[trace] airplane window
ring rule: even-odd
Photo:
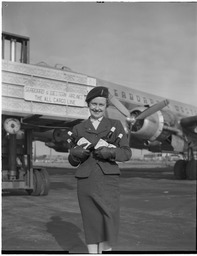
[[[146,97],[143,97],[144,103],[147,104],[148,104]]]
[[[129,93],[130,99],[131,100],[133,100],[134,99],[133,94]]]
[[[113,95],[118,96],[118,92],[115,88],[114,93],[115,94]]]
[[[140,96],[136,95],[137,101],[140,102],[141,101]]]
[[[122,91],[122,98],[126,98],[126,96],[125,92]]]

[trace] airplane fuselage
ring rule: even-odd
[[[144,92],[131,88],[117,84],[100,80],[100,84],[102,81],[102,85],[104,83],[109,89],[111,93],[112,94],[116,97],[125,105],[131,109],[134,107],[139,106],[149,105],[150,106],[155,104],[163,100],[164,98],[165,97],[158,96]],[[192,116],[197,115],[197,106],[193,106],[188,104],[173,100],[169,99],[170,103],[169,105],[164,108],[167,109],[179,116],[181,117],[186,116]]]

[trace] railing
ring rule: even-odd
[[[2,32],[2,59],[9,60],[15,62],[26,63],[28,64],[30,60],[30,49],[29,51],[30,45],[30,41],[29,37],[26,37],[9,33],[5,32]]]

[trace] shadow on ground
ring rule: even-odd
[[[87,249],[86,246],[79,236],[79,233],[82,231],[76,225],[70,222],[64,221],[58,216],[52,216],[50,222],[47,223],[47,232],[51,234],[62,249],[64,251],[66,251],[72,253],[87,253]]]

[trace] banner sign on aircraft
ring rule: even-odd
[[[24,99],[29,101],[33,101],[51,104],[70,105],[74,106],[83,107],[84,107],[85,104],[84,95],[79,93],[63,91],[61,90],[57,90],[41,88],[29,86],[24,86]]]

